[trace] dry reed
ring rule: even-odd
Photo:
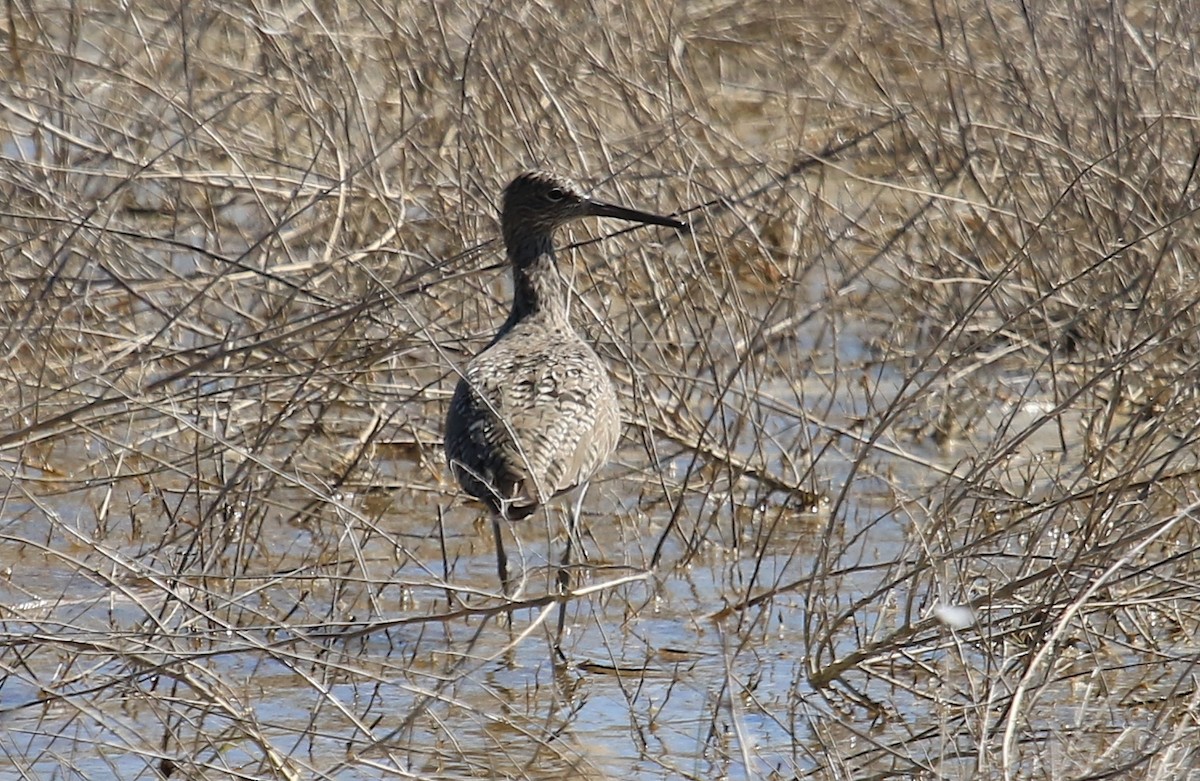
[[[798,778],[1180,778],[1200,762],[1194,663],[1200,619],[1200,433],[1198,183],[1197,9],[1185,2],[1094,5],[879,2],[790,7],[771,2],[358,4],[245,5],[124,3],[61,5],[9,2],[0,52],[0,305],[4,308],[0,400],[0,775],[27,778],[729,777]],[[585,583],[572,597],[571,669],[554,671],[544,637],[554,601],[546,564],[562,526],[556,513],[517,528],[528,581],[511,631],[496,622],[509,609],[490,578],[489,537],[444,473],[438,431],[457,367],[485,344],[507,306],[493,204],[507,177],[534,164],[578,176],[607,197],[693,220],[692,238],[600,225],[576,229],[562,264],[575,274],[575,318],[614,368],[630,426],[618,458],[588,497]]]

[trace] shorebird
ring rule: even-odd
[[[622,429],[617,395],[603,361],[569,324],[569,283],[558,267],[552,238],[556,227],[590,215],[688,230],[685,222],[595,200],[583,194],[573,182],[548,172],[534,171],[520,174],[507,185],[502,196],[501,228],[513,279],[514,295],[509,315],[485,350],[475,356],[461,373],[445,423],[445,447],[450,468],[464,490],[487,506],[491,513],[501,588],[509,596],[511,586],[500,524],[526,518],[554,496],[577,487],[579,491],[568,525],[568,539],[558,578],[563,593],[568,588],[571,547],[588,482],[614,451]],[[558,620],[560,638],[565,614],[561,605]]]

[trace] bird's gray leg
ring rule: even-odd
[[[504,548],[501,524],[503,519],[498,515],[493,515],[492,522],[496,551],[497,570],[503,593],[506,597],[511,595],[511,585],[509,580],[507,555]]]
[[[585,481],[580,487],[568,521],[568,530],[566,543],[557,578],[560,593],[564,598],[559,605],[557,620],[557,629],[554,644],[554,648],[559,659],[566,660],[561,648],[561,641],[565,625],[566,611],[566,603],[565,596],[570,589],[571,581],[571,574],[569,568],[571,561],[572,548],[578,533],[578,524],[582,510],[583,503],[590,483]]]

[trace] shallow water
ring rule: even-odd
[[[115,519],[99,531],[73,495],[41,499],[58,520],[46,525],[42,512],[10,502],[8,517],[43,518],[42,524],[18,519],[6,524],[9,578],[4,590],[9,642],[60,632],[115,655],[71,685],[129,688],[131,698],[110,699],[89,741],[129,748],[159,729],[153,707],[135,706],[138,699],[195,676],[223,693],[291,758],[298,736],[321,767],[348,741],[367,741],[369,762],[347,766],[338,777],[374,777],[374,762],[447,777],[477,769],[556,778],[569,765],[585,775],[659,777],[680,773],[707,777],[793,770],[804,765],[793,743],[809,732],[808,715],[792,713],[805,700],[803,599],[795,593],[717,621],[711,617],[725,606],[811,574],[813,548],[830,523],[828,513],[806,513],[769,498],[759,507],[739,507],[742,491],[687,500],[674,530],[667,533],[670,505],[633,500],[645,487],[637,447],[631,443],[591,488],[582,521],[588,562],[579,572],[575,587],[595,589],[570,603],[563,648],[569,662],[565,671],[553,665],[549,639],[555,619],[554,605],[514,611],[509,630],[495,616],[428,621],[372,631],[341,641],[335,621],[359,628],[364,622],[416,618],[449,610],[447,589],[496,593],[494,557],[487,525],[449,491],[429,491],[424,470],[400,461],[387,470],[395,480],[421,488],[366,495],[341,493],[343,526],[256,522],[246,564],[206,577],[192,565],[189,584],[173,583],[164,563],[186,561],[196,540],[148,519],[136,533]],[[31,708],[34,691],[15,681],[4,689],[8,752],[54,766],[55,743],[45,736],[78,720],[71,710]],[[529,576],[521,596],[546,595],[561,546],[564,506],[507,529],[513,569]],[[854,539],[856,518],[871,522],[872,532],[846,547],[843,557],[863,561],[897,556],[904,534],[883,503],[872,504],[867,480],[835,535]],[[146,497],[125,494],[131,505],[110,504],[111,519],[145,514]],[[50,657],[38,652],[30,660],[39,675],[65,683]],[[75,568],[80,558],[94,574],[110,559],[119,583],[106,583]],[[222,518],[223,535],[247,535],[246,519],[233,512]],[[146,757],[112,758],[117,775],[133,775]],[[253,761],[254,749],[220,750],[229,767]],[[43,536],[55,554],[33,554],[27,541]],[[661,537],[665,567],[646,570]],[[167,676],[144,668],[168,657],[175,660]],[[795,424],[777,419],[767,426],[781,430]],[[277,492],[275,501],[298,505]]]
[[[0,395],[0,778],[1032,778],[1093,777],[1180,757],[1160,778],[1194,758],[1196,495],[1194,231],[1189,232],[1194,76],[1170,31],[1191,28],[1181,7],[1122,8],[1118,19],[994,6],[885,3],[783,8],[776,3],[416,6],[297,8],[289,18],[206,6],[15,9],[0,103],[1,303],[5,313]],[[619,453],[590,486],[562,647],[566,664],[554,662],[555,582],[569,497],[504,532],[522,587],[509,621],[498,587],[490,525],[449,480],[439,434],[455,373],[491,336],[509,300],[491,200],[507,176],[530,163],[577,170],[604,196],[690,219],[692,235],[584,224],[563,233],[560,262],[576,286],[573,318],[614,370],[628,424]]]

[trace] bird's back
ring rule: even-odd
[[[510,520],[528,516],[552,496],[588,480],[611,455],[620,436],[620,413],[616,395],[606,368],[593,349],[566,325],[535,321],[517,323],[469,364],[454,393],[446,425],[446,451],[452,468],[465,490]]]

